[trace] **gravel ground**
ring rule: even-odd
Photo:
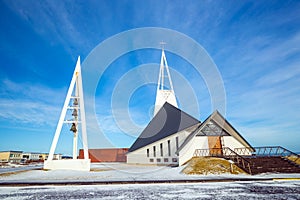
[[[226,182],[204,183],[174,184],[139,184],[117,185],[103,185],[81,186],[67,186],[17,187],[0,187],[0,199],[10,199],[26,200],[37,199],[41,200],[46,199],[117,199],[190,199],[237,199],[241,200],[246,199],[270,199],[274,200],[279,199],[300,199],[300,181],[263,181],[261,182]]]

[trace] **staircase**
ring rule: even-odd
[[[216,157],[221,157],[227,159],[232,160],[235,164],[246,172],[253,175],[256,174],[271,172],[269,173],[300,173],[300,166],[299,164],[300,156],[284,148],[279,146],[273,147],[254,147],[255,152],[249,152],[249,148],[243,148],[235,149],[234,151],[227,147],[220,149],[215,148],[211,149],[196,149],[194,153],[194,157],[203,157],[207,156]]]
[[[257,174],[270,172],[271,173],[300,173],[300,166],[287,159],[283,157],[277,156],[271,156],[265,157],[261,156],[263,157],[248,157],[247,159],[250,163],[251,170],[252,174]]]

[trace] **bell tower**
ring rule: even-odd
[[[170,103],[171,104],[176,107],[178,107],[177,101],[175,95],[171,78],[164,50],[163,46],[162,48],[162,51],[160,65],[159,75],[157,87],[156,98],[154,112],[154,117],[156,114],[164,104],[166,102]],[[163,45],[166,43],[160,43]]]
[[[54,136],[50,150],[48,158],[44,164],[44,169],[64,169],[79,170],[90,171],[90,160],[88,154],[88,149],[86,127],[85,114],[83,92],[81,70],[80,57],[78,57],[77,63],[73,75],[61,113]],[[73,159],[69,160],[54,160],[54,154],[57,144],[60,135],[64,124],[70,125],[70,130],[73,135]],[[77,159],[78,143],[78,138],[79,130],[81,133],[84,152],[84,159]]]

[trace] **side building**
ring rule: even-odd
[[[232,149],[246,147],[254,151],[252,147],[224,117],[217,111],[211,114],[203,123],[181,110],[166,102],[150,122],[133,144],[129,149],[127,155],[127,163],[136,164],[176,165],[182,165],[191,159],[197,149],[207,150],[208,155],[210,149],[221,149],[225,147]]]
[[[33,162],[44,162],[48,157],[48,153],[36,153],[32,152],[14,151],[1,151],[0,154],[0,163],[13,163],[18,164],[22,163],[23,164]],[[62,155],[60,154],[55,154],[53,159],[60,160],[62,159]]]
[[[20,163],[22,159],[22,151],[1,151],[0,154],[0,162],[3,163]]]
[[[25,162],[38,162],[42,160],[41,158],[40,160],[40,153],[26,152],[24,153],[22,153],[22,160]]]

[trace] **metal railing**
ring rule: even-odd
[[[251,174],[251,166],[249,161],[234,151],[227,147],[223,147],[225,148],[219,148],[201,149],[196,149],[194,153],[194,157],[209,157],[207,156],[216,157],[220,157],[232,160],[235,163],[241,168],[248,173]]]
[[[254,147],[252,148],[256,151],[253,152],[250,148],[235,148],[234,150],[237,154],[242,155],[251,155],[252,157],[255,156],[279,156],[284,157],[294,162],[295,164],[300,158],[300,156],[297,154],[287,149],[280,146],[268,146],[264,147]]]

